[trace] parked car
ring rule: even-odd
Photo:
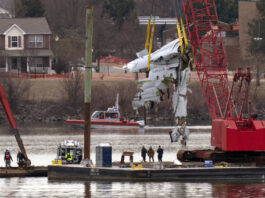
[[[85,71],[85,65],[81,64],[76,64],[78,65],[72,65],[71,70],[74,71],[74,70]],[[97,66],[92,64],[92,72],[98,72],[99,71]]]

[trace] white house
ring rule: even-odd
[[[51,31],[47,22],[46,18],[43,17],[39,18],[12,18],[0,19],[0,71],[11,72],[36,73],[51,73],[52,58],[53,54],[50,47],[50,43]]]

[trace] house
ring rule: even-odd
[[[40,73],[51,73],[52,56],[53,56],[50,45],[51,31],[47,22],[46,18],[41,17],[39,18],[10,18],[0,19],[0,72],[7,72]]]

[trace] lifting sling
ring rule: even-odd
[[[152,28],[151,32],[151,36],[149,45],[148,58],[148,68],[147,66],[149,72],[150,68],[150,57],[152,49],[153,38],[154,36],[155,24],[155,20],[153,20]]]

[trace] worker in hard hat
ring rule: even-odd
[[[4,160],[6,164],[6,168],[10,168],[11,166],[11,159],[13,161],[11,154],[9,150],[10,149],[6,149],[4,156]]]
[[[68,151],[65,156],[65,157],[67,164],[72,164],[73,162],[73,158],[72,154]]]

